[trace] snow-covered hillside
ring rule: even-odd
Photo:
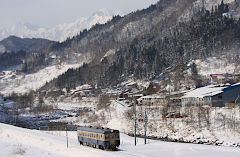
[[[210,57],[205,60],[195,60],[188,64],[190,65],[194,62],[197,66],[198,72],[200,75],[209,77],[210,74],[223,74],[227,73],[232,74],[239,74],[240,70],[240,68],[238,64],[233,62],[230,62],[232,61],[226,58],[228,57],[224,56],[220,56],[222,57]]]
[[[82,17],[73,22],[69,23],[60,24],[52,28],[46,28],[30,25],[32,24],[24,23],[20,23],[15,25],[10,28],[1,28],[0,26],[0,40],[1,40],[11,35],[20,36],[18,37],[27,38],[43,38],[56,41],[62,41],[68,38],[76,35],[82,30],[86,28],[88,29],[90,28],[97,23],[101,24],[105,23],[112,18],[113,15],[122,14],[119,12],[109,12],[109,11],[105,9],[101,9],[95,13],[90,17],[86,18],[87,17]]]
[[[35,73],[31,74],[24,74],[16,75],[16,74],[9,71],[8,72],[10,73],[3,75],[5,76],[0,77],[0,93],[4,95],[8,95],[12,93],[19,93],[23,94],[28,92],[32,90],[36,90],[43,86],[46,82],[48,82],[57,77],[65,72],[70,68],[77,68],[83,64],[81,63],[77,64],[72,64],[56,65],[48,67],[45,68]]]
[[[77,141],[77,137],[76,132],[68,132],[69,138],[69,147],[67,150],[66,143],[66,132],[43,132],[35,130],[29,130],[8,125],[0,123],[0,157],[19,156],[31,156],[40,157],[45,156],[60,157],[69,156],[73,157],[77,156],[92,157],[110,157],[114,156],[119,157],[138,156],[145,157],[158,157],[161,153],[161,156],[182,157],[193,157],[191,156],[200,157],[204,156],[219,157],[238,157],[240,153],[240,148],[221,147],[202,145],[187,144],[164,142],[160,141],[148,140],[146,145],[144,145],[143,139],[137,139],[137,146],[133,146],[134,139],[124,134],[121,134],[121,143],[119,151],[105,151],[92,148],[84,146],[80,146]]]

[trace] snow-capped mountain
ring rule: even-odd
[[[94,25],[98,23],[101,24],[105,23],[112,18],[112,16],[120,14],[122,14],[118,11],[109,11],[105,9],[101,9],[93,14],[92,16],[88,17],[82,17],[73,22],[56,25],[55,27],[49,28],[40,27],[27,23],[19,23],[9,28],[1,28],[0,26],[0,40],[1,40],[11,35],[14,35],[23,38],[43,38],[56,41],[62,41],[68,38],[78,34],[80,31],[86,28],[88,29],[92,27]]]

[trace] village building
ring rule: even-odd
[[[236,75],[225,73],[221,73],[223,74],[210,74],[210,83],[213,84],[223,84],[231,82],[233,82],[237,79],[235,78],[239,78],[239,75],[235,74]]]
[[[225,107],[227,103],[228,105],[230,102],[230,104],[234,103],[237,104],[239,103],[240,89],[240,83],[232,85],[228,84],[213,85],[209,85],[204,87],[198,88],[188,92],[183,96],[181,97],[181,101],[182,107],[197,105],[199,105],[204,106],[204,105],[212,107]]]
[[[93,89],[91,85],[86,84],[78,87],[76,87],[76,89],[71,90],[69,95],[72,97],[85,97],[92,96],[93,94]]]
[[[223,18],[224,17],[236,19],[238,20],[240,16],[238,11],[233,10],[222,14]]]
[[[181,100],[179,94],[174,94],[170,95],[166,94],[153,94],[151,95],[143,96],[137,99],[139,105],[143,105],[158,106],[180,106],[181,104]]]
[[[166,105],[168,101],[167,100],[165,97],[166,96],[161,96],[157,94],[155,94],[151,95],[143,96],[138,99],[137,100],[139,105]]]
[[[135,82],[131,82],[129,83],[125,86],[129,89],[133,89],[134,88],[138,89],[138,84]]]

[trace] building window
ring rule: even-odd
[[[218,96],[219,99],[223,99],[222,98],[221,94],[220,96]]]

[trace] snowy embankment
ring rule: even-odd
[[[123,134],[121,134],[121,145],[119,151],[112,152],[100,150],[84,146],[80,146],[77,141],[76,132],[68,132],[69,138],[69,147],[67,150],[66,143],[66,132],[43,132],[35,130],[30,130],[16,127],[0,123],[0,157],[17,156],[33,156],[38,157],[46,156],[59,157],[68,156],[75,157],[81,156],[88,157],[103,157],[101,156],[108,157],[116,156],[119,157],[138,156],[145,157],[158,157],[161,153],[161,156],[182,157],[191,157],[193,156],[198,157],[202,156],[221,157],[229,156],[227,157],[238,157],[240,153],[240,148],[225,147],[221,147],[201,145],[188,144],[176,143],[164,142],[160,141],[148,140],[146,145],[143,144],[143,139],[137,139],[137,146],[133,145],[134,140],[133,138]]]

